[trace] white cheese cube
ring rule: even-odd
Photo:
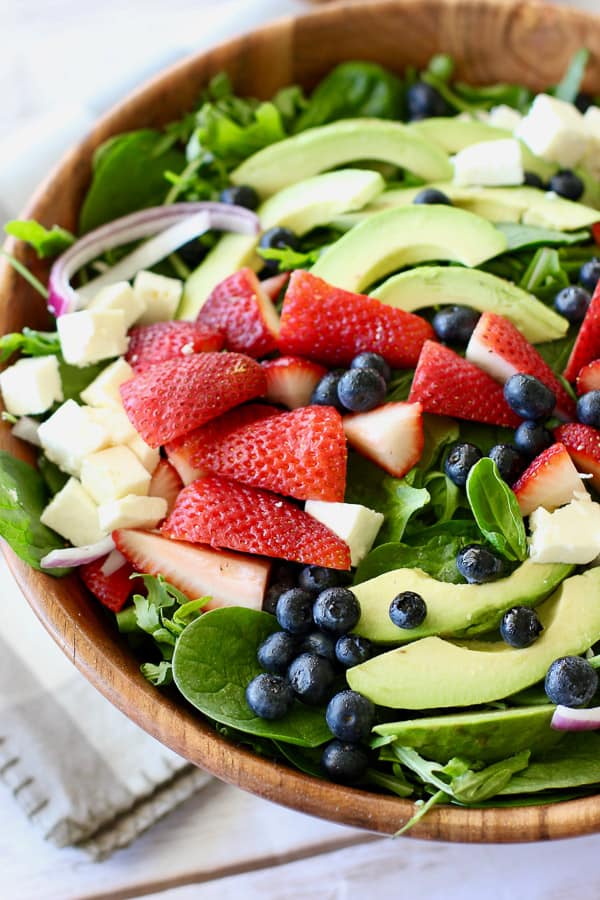
[[[127,446],[133,451],[147,471],[152,474],[158,465],[160,458],[160,451],[149,446],[137,433],[136,436],[127,442]]]
[[[41,515],[40,521],[68,540],[75,546],[83,546],[95,543],[105,537],[107,532],[102,530],[99,523],[98,506],[76,478],[70,478],[61,490],[51,501]]]
[[[38,433],[40,442],[48,458],[66,472],[72,475],[79,475],[83,459],[90,454],[111,445],[111,437],[107,429],[90,416],[88,408],[80,406],[73,400],[68,400],[45,421],[40,425]]]
[[[145,306],[145,311],[138,320],[138,324],[145,325],[174,318],[182,294],[183,286],[180,280],[166,277],[147,271],[139,271],[136,276],[133,285],[133,290],[136,295]]]
[[[19,359],[16,363],[3,371],[0,375],[0,387],[6,411],[16,416],[40,414],[47,411],[56,402],[62,401],[63,397],[58,361],[55,355]]]
[[[481,186],[506,186],[522,184],[524,179],[521,148],[519,142],[511,137],[498,140],[482,142],[468,146],[462,150],[453,158],[454,168],[454,183],[460,186],[476,185]]]
[[[88,414],[92,420],[97,422],[103,426],[109,432],[111,445],[117,445],[126,444],[138,435],[133,425],[130,421],[124,409],[115,407],[111,408],[106,408],[86,407]]]
[[[305,503],[305,512],[325,525],[346,543],[350,549],[352,566],[357,566],[370,550],[384,519],[382,514],[361,505],[338,502],[331,502],[310,500]]]
[[[135,293],[128,281],[121,281],[100,289],[91,302],[87,305],[87,310],[119,310],[124,313],[126,328],[129,329],[142,315],[146,309],[145,303],[139,293]]]
[[[600,552],[600,504],[593,502],[587,492],[577,492],[574,500],[550,513],[541,506],[530,514],[529,522],[531,531],[530,542],[530,557],[533,562],[544,563],[587,564],[596,558]]]
[[[104,504],[109,501],[122,498],[128,495],[147,496],[151,478],[150,473],[145,469],[132,450],[123,446],[116,446],[89,455],[83,461],[81,471],[81,483],[84,488],[98,504]]]
[[[134,377],[134,371],[126,360],[120,357],[109,365],[80,394],[81,400],[90,406],[97,407],[115,407],[122,408],[122,400],[119,388],[121,384]]]
[[[583,117],[587,138],[588,140],[586,154],[583,160],[584,165],[597,177],[600,177],[600,108],[596,106],[590,106],[586,111]]]
[[[587,144],[587,137],[583,117],[577,108],[572,104],[545,94],[538,94],[528,113],[514,131],[516,137],[521,138],[534,153],[549,161],[553,161],[564,167],[574,166],[585,156]]]
[[[101,527],[109,532],[119,528],[137,528],[148,529],[153,528],[167,515],[167,500],[157,497],[142,497],[135,495],[129,495],[122,498],[104,503],[99,506],[99,519]]]
[[[125,316],[122,310],[86,310],[61,315],[57,320],[57,329],[59,334],[63,356],[68,363],[78,366],[83,366],[113,357],[121,356],[126,353],[128,343]]]
[[[487,122],[494,127],[513,132],[519,125],[523,117],[517,110],[505,104],[494,107],[490,110],[487,118]]]

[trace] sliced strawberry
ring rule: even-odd
[[[321,523],[290,502],[272,493],[247,486],[216,476],[209,476],[186,487],[180,494],[173,511],[162,527],[162,533],[174,539],[202,543],[299,562],[338,569],[350,569],[350,551],[348,545]]]
[[[270,572],[270,561],[233,553],[223,552],[170,540],[154,533],[127,529],[113,531],[113,538],[119,550],[138,572],[162,576],[192,600],[207,596],[212,598],[204,609],[230,605],[260,609]]]
[[[283,272],[266,279],[260,282],[261,288],[268,297],[275,303],[279,298],[282,291],[289,281],[291,272]]]
[[[441,344],[427,340],[420,355],[409,396],[409,402],[420,401],[425,412],[451,416],[490,424],[517,427],[522,421],[508,406],[504,398],[502,386],[475,365]]]
[[[102,569],[107,558],[106,556],[92,562],[78,567],[81,577],[87,587],[103,605],[113,612],[117,612],[121,610],[136,586],[130,577],[134,570],[128,562],[109,575],[103,574]]]
[[[149,487],[149,496],[160,497],[166,500],[167,504],[167,514],[169,514],[174,505],[176,498],[183,486],[183,483],[176,469],[166,460],[162,459],[159,463],[152,476]]]
[[[226,348],[256,358],[264,357],[276,349],[279,330],[279,318],[271,300],[264,291],[255,273],[250,268],[243,268],[217,285],[209,296],[198,314],[196,321],[198,325],[215,329],[223,334]]]
[[[555,432],[556,439],[564,444],[572,460],[579,471],[592,475],[591,482],[596,490],[600,490],[600,431],[591,426],[578,423],[571,423],[558,427]]]
[[[435,336],[431,325],[419,316],[392,307],[372,298],[342,290],[303,270],[293,272],[285,295],[282,312],[279,345],[281,353],[306,357],[332,366],[348,365],[357,354],[363,351],[372,351],[381,354],[392,368],[407,368],[415,365],[424,341]]]
[[[595,242],[597,244],[600,246],[600,222],[595,222],[591,227],[592,234]]]
[[[186,321],[164,321],[144,326],[134,327],[129,334],[129,343],[126,358],[136,373],[144,371],[149,367],[170,359],[184,357],[193,353],[217,351],[222,349],[225,340],[218,331],[205,327],[201,327]]]
[[[323,376],[327,373],[327,369],[316,363],[301,357],[289,356],[283,356],[276,359],[266,361],[261,363],[267,379],[267,389],[266,396],[267,400],[286,406],[290,409],[295,409],[308,405],[314,389]]]
[[[121,385],[120,390],[125,410],[131,422],[147,444],[156,447],[188,432],[247,400],[263,395],[266,389],[265,375],[259,364],[248,357],[235,353],[200,353],[185,358],[167,361],[151,367]]]
[[[570,501],[576,491],[582,491],[582,481],[563,443],[555,443],[538,455],[513,486],[522,515],[527,516],[535,509],[541,506],[550,511]],[[570,429],[571,425],[563,426]]]
[[[345,434],[352,447],[394,476],[401,477],[413,467],[419,460],[423,450],[424,440],[422,418],[422,408],[420,403],[392,402],[367,412],[344,416],[343,423]]]
[[[584,319],[581,325],[565,370],[563,374],[568,381],[574,381],[581,369],[590,362],[600,357],[600,281],[593,294]]]
[[[537,351],[508,319],[491,312],[483,312],[467,346],[466,358],[503,385],[514,374],[519,373],[534,376],[547,386],[556,396],[556,412],[564,417],[571,418],[575,415],[575,404],[548,364],[543,359]]]
[[[592,390],[600,390],[600,359],[596,359],[582,368],[577,376],[576,384],[577,394],[581,395]]]

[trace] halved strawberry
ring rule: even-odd
[[[247,400],[263,395],[266,389],[266,378],[260,365],[247,356],[235,353],[200,353],[181,359],[169,360],[151,367],[121,385],[120,390],[125,410],[131,422],[147,444],[156,447],[188,432]]]
[[[513,375],[519,373],[534,376],[547,386],[556,396],[556,412],[566,418],[574,418],[575,406],[574,402],[549,366],[534,347],[509,320],[492,312],[484,312],[481,316],[467,346],[466,358],[503,385]]]
[[[367,412],[344,416],[343,421],[344,430],[349,443],[357,450],[395,477],[403,477],[419,460],[423,450],[424,440],[422,418],[422,408],[420,403],[391,402]]]
[[[502,386],[475,365],[441,344],[427,340],[419,358],[408,400],[412,402],[420,401],[425,412],[455,417],[490,424],[517,427],[522,421],[509,407],[504,398]]]
[[[176,469],[166,460],[162,459],[159,463],[152,476],[149,487],[149,496],[160,497],[166,500],[167,504],[167,516],[174,506],[176,498],[183,486],[183,483]]]
[[[595,222],[591,227],[592,234],[595,242],[597,244],[600,246],[600,222]]]
[[[83,581],[88,588],[104,606],[113,612],[119,612],[123,607],[136,586],[130,577],[134,570],[130,564],[126,563],[115,571],[108,575],[103,574],[102,569],[107,558],[106,556],[79,567],[79,572]]]
[[[600,357],[600,281],[594,292],[580,328],[564,372],[564,377],[569,381],[573,381],[584,366]]]
[[[282,354],[299,355],[333,366],[348,365],[357,354],[363,351],[372,351],[381,354],[392,368],[407,368],[415,365],[424,341],[435,336],[430,324],[418,316],[392,307],[372,298],[342,290],[303,270],[293,272],[286,292],[282,309],[279,347]]]
[[[197,316],[196,323],[220,331],[225,339],[225,347],[229,350],[246,354],[255,358],[263,357],[276,349],[279,330],[279,318],[271,300],[264,291],[255,273],[250,268],[244,268],[230,276],[216,286],[205,302]]]
[[[583,367],[577,376],[576,383],[577,394],[581,395],[592,390],[600,390],[600,359],[596,359]]]
[[[126,529],[113,531],[113,538],[119,550],[138,572],[156,575],[160,574],[192,600],[207,596],[212,597],[204,609],[230,605],[261,609],[271,565],[268,560],[253,558],[242,554],[228,553],[171,540],[155,533]]]
[[[134,327],[129,333],[129,346],[125,357],[136,373],[141,372],[152,366],[170,359],[184,357],[193,353],[217,351],[222,349],[225,340],[219,332],[209,328],[198,326],[191,322],[183,321],[165,321],[143,326]]]
[[[559,442],[552,445],[537,456],[513,486],[522,515],[527,516],[535,509],[541,506],[550,511],[572,500],[574,493],[583,489],[581,479],[564,444]],[[563,426],[570,429],[571,425]]]
[[[273,493],[243,485],[222,477],[210,476],[192,483],[180,493],[174,509],[162,527],[162,533],[173,539],[209,544],[214,547],[220,547],[337,569],[350,569],[350,551],[348,545],[326,527],[292,503]]]
[[[290,409],[294,409],[308,405],[314,389],[323,376],[327,373],[327,369],[315,362],[297,356],[284,356],[261,363],[267,379],[266,400],[286,406]]]
[[[563,443],[578,470],[592,475],[591,481],[596,490],[600,490],[600,431],[588,425],[577,423],[571,423],[560,427],[555,430],[555,436],[557,440]]]

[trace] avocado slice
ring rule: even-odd
[[[297,181],[354,161],[370,159],[387,162],[408,170],[427,181],[446,180],[452,177],[452,167],[444,150],[435,142],[429,141],[407,126],[400,123],[377,119],[362,118],[339,121],[308,130],[269,146],[252,155],[231,173],[233,184],[250,184],[262,197],[266,197]]]
[[[526,559],[509,577],[483,584],[453,584],[439,581],[417,568],[404,568],[390,571],[357,585],[352,589],[360,605],[361,615],[354,631],[374,642],[390,644],[402,644],[432,635],[465,637],[487,631],[495,627],[506,610],[517,605],[535,606],[550,595],[573,570],[574,566],[563,564],[537,564]],[[422,625],[413,629],[401,629],[392,623],[388,613],[391,601],[398,593],[409,590],[422,595],[427,607],[427,615]]]
[[[515,649],[502,642],[473,641],[452,643],[437,637],[426,637],[411,644],[389,651],[347,671],[347,680],[350,687],[380,705],[397,709],[424,709],[473,706],[504,698],[543,679],[551,662],[562,656],[582,653],[600,639],[600,604],[597,599],[600,586],[600,568],[594,568],[566,580],[553,595],[538,608],[538,614],[545,629],[537,641],[525,649]]]
[[[568,329],[568,321],[536,298],[511,282],[477,269],[467,269],[458,267],[422,266],[393,276],[385,281],[370,295],[391,306],[411,312],[430,306],[439,306],[456,304],[469,306],[482,312],[491,311],[509,319],[531,343],[550,341],[564,337]]]
[[[275,226],[285,226],[302,235],[319,225],[326,224],[337,215],[348,210],[359,209],[374,199],[386,186],[380,173],[364,169],[346,169],[316,176],[294,184],[271,197],[260,206],[258,213],[263,231]],[[181,319],[193,319],[213,288],[221,281],[242,267],[249,266],[255,270],[260,268],[262,261],[255,252],[259,238],[253,235],[228,234],[224,236],[187,280],[182,301],[177,315]]]
[[[472,268],[506,250],[506,237],[488,221],[456,207],[415,205],[386,210],[372,216],[348,232],[325,251],[311,270],[314,274],[339,287],[352,291],[360,291],[394,271],[410,264],[433,260],[454,260]]]

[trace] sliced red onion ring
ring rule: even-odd
[[[112,552],[115,548],[115,543],[110,535],[93,544],[80,547],[73,547],[51,551],[40,561],[40,565],[44,568],[52,568],[73,567],[83,565],[94,561]]]
[[[261,227],[256,213],[242,207],[221,203],[199,202],[195,203],[180,203],[147,209],[120,218],[85,235],[56,260],[50,271],[48,309],[57,317],[85,306],[102,286],[133,277],[140,269],[149,268],[184,244],[210,229],[226,230],[247,234],[257,234]],[[74,275],[84,266],[107,250],[146,237],[157,235],[138,248],[106,272],[91,281],[80,290],[76,290],[69,284]]]
[[[115,548],[108,556],[101,568],[101,573],[106,577],[108,577],[121,568],[127,561],[125,557]]]
[[[600,707],[584,708],[574,708],[558,705],[553,714],[551,722],[551,727],[556,730],[573,731],[577,731],[592,730],[600,728]]]
[[[21,416],[12,428],[11,431],[14,436],[34,445],[40,447],[42,446],[38,435],[40,423],[36,420],[28,416]]]

